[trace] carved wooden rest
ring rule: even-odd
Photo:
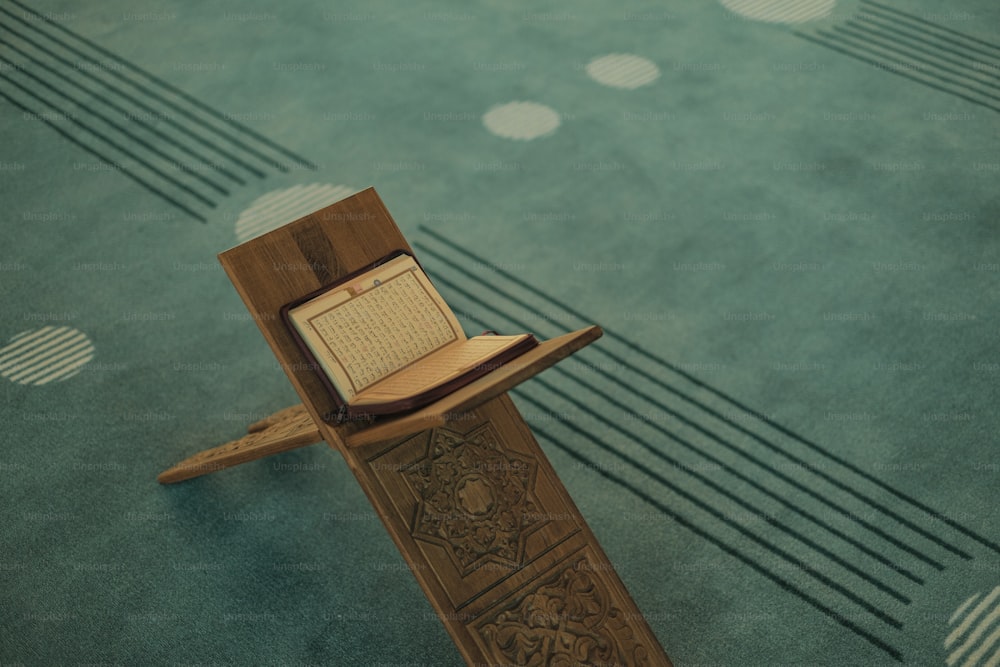
[[[363,424],[331,425],[318,418],[330,410],[332,401],[277,316],[280,306],[398,249],[412,251],[374,191],[369,189],[221,254],[219,258],[303,402],[250,426],[247,436],[197,454],[161,473],[160,483],[173,483],[322,440],[341,452],[468,665],[641,665],[670,666],[670,662],[506,392],[518,384],[600,337],[600,328],[591,327],[544,342],[525,355],[430,406],[405,415]]]

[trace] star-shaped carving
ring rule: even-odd
[[[415,538],[438,544],[446,549],[463,577],[490,561],[516,568],[523,564],[526,536],[545,523],[534,494],[534,485],[537,467],[533,459],[505,449],[493,426],[487,422],[464,434],[444,428],[434,429],[429,439],[426,454],[407,469],[406,477],[419,498],[412,529]]]

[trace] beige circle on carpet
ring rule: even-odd
[[[944,647],[948,654],[945,660],[948,667],[995,667],[1000,664],[1000,586],[996,586],[989,594],[976,593],[965,600],[953,613],[948,621],[949,633],[944,642]]]
[[[504,138],[525,141],[534,139],[551,134],[559,127],[561,121],[558,113],[550,107],[539,103],[527,101],[516,101],[491,107],[482,117],[483,124],[491,133]]]
[[[660,71],[656,64],[650,60],[637,55],[615,53],[595,58],[586,65],[586,73],[596,82],[612,87],[630,90],[648,85],[660,77]]]
[[[0,351],[0,375],[17,384],[38,386],[67,379],[79,373],[82,367],[95,357],[95,349],[88,337],[79,330],[64,326],[46,326],[38,329],[26,330],[14,336]]]
[[[788,24],[801,23],[824,18],[829,15],[836,4],[836,0],[720,0],[723,6],[733,12],[750,20]]]

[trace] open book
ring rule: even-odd
[[[433,402],[536,346],[538,342],[531,333],[511,336],[483,335],[467,338],[450,309],[412,256],[400,250],[372,266],[283,307],[280,312],[339,406],[338,422],[353,416],[389,414],[414,409]]]

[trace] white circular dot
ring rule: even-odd
[[[733,12],[751,20],[778,23],[800,23],[820,19],[829,15],[836,3],[836,0],[720,0],[723,6]]]
[[[13,382],[24,385],[43,385],[55,381],[65,380],[79,373],[82,367],[94,357],[95,349],[88,337],[78,329],[62,326],[46,326],[41,328],[24,331],[14,336],[0,351],[0,375]]]
[[[518,140],[530,140],[550,134],[556,130],[560,124],[560,116],[555,110],[545,105],[533,102],[515,102],[505,104],[492,107],[484,114],[482,120],[485,127],[494,134],[501,137]]]
[[[1000,615],[1000,585],[987,594],[980,592],[969,597],[953,612],[948,621],[948,633],[944,641],[944,647],[948,655],[945,661],[949,666],[958,663],[968,666],[985,667],[1000,664],[1000,631],[994,623]]]
[[[318,210],[355,193],[356,189],[343,185],[318,184],[298,185],[285,189],[273,191],[254,200],[249,207],[240,214],[235,224],[235,232],[239,242],[244,242]]]
[[[592,59],[586,66],[586,73],[596,82],[613,87],[631,90],[652,83],[660,76],[660,71],[656,64],[650,60],[633,54],[610,54]]]

